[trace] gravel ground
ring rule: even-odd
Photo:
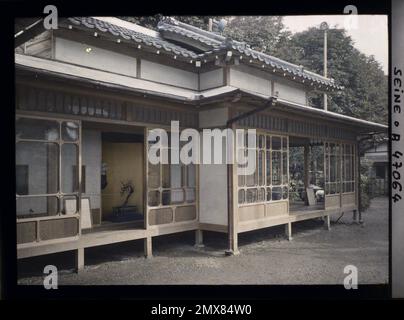
[[[293,224],[293,240],[290,242],[284,239],[284,226],[279,226],[239,235],[240,256],[224,257],[227,241],[225,235],[205,232],[205,248],[193,248],[194,232],[159,237],[153,240],[153,259],[143,259],[143,241],[137,241],[86,249],[86,267],[79,275],[72,271],[73,254],[69,252],[20,260],[19,265],[19,284],[42,284],[43,278],[42,269],[47,264],[55,264],[59,270],[59,284],[85,285],[98,284],[342,284],[345,276],[343,272],[344,267],[349,264],[354,265],[358,268],[358,284],[383,284],[388,282],[388,198],[377,198],[372,201],[371,207],[363,213],[364,225],[352,224],[352,212],[348,213],[335,223],[338,217],[332,217],[331,231],[324,230],[321,220],[305,221]]]

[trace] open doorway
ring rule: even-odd
[[[144,139],[143,128],[130,126],[84,122],[82,132],[82,198],[89,198],[91,213],[91,226],[82,231],[85,233],[90,232],[101,231],[105,229],[131,227],[144,228],[144,183],[145,179],[144,172]]]
[[[298,137],[289,137],[289,158],[290,190],[289,195],[290,211],[294,211],[319,210],[324,209],[324,148],[322,141]]]

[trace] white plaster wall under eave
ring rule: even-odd
[[[136,58],[96,47],[82,43],[58,37],[55,38],[55,60],[57,60],[93,68],[130,76],[136,77]]]
[[[198,90],[198,74],[169,66],[141,59],[141,78],[147,80],[158,82],[189,89]]]

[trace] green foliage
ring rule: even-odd
[[[285,30],[285,27],[282,21],[283,18],[279,16],[236,16],[230,20],[224,31],[224,35],[238,41],[243,41],[250,45],[252,49],[264,52],[272,55],[277,53],[281,47],[285,46],[288,40],[291,35],[290,32]]]
[[[327,62],[328,72],[328,76],[333,78],[346,89],[340,94],[329,94],[328,109],[332,111],[359,118],[382,123],[387,123],[388,87],[387,76],[385,76],[380,64],[375,60],[373,56],[367,56],[363,54],[354,47],[352,39],[346,35],[345,29],[330,29],[328,32],[328,58]],[[311,28],[303,32],[294,34],[284,47],[279,49],[278,56],[295,64],[302,65],[311,71],[321,74],[323,74],[323,46],[324,36],[323,31],[318,28]],[[322,95],[315,94],[310,97],[311,103],[315,106],[323,108],[323,100]]]

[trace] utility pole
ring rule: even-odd
[[[213,19],[211,18],[209,18],[208,23],[208,31],[212,32],[213,26]]]
[[[323,69],[324,67],[323,73],[324,71],[324,77],[327,77],[327,35],[328,25],[326,22],[322,22],[320,26],[320,29],[324,31],[324,44],[323,49],[324,47],[324,52]],[[324,110],[327,110],[328,108],[327,99],[327,95],[328,94],[324,93]]]

